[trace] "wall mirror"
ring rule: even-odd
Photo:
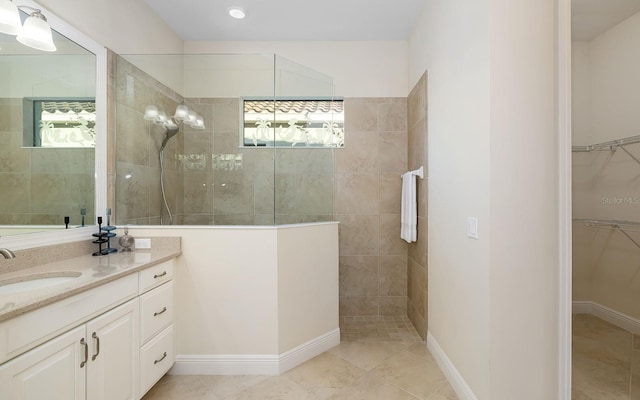
[[[57,49],[54,53],[34,50],[16,41],[15,36],[0,33],[0,174],[3,188],[0,192],[0,246],[16,250],[89,238],[97,215],[103,215],[106,207],[106,49],[31,0],[18,0],[15,5],[41,9],[53,30],[53,40]],[[28,16],[21,12],[22,21]],[[65,225],[65,216],[70,221]]]

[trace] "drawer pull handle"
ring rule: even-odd
[[[96,340],[96,352],[92,357],[92,361],[95,361],[100,352],[100,340],[95,331],[94,333],[93,331],[92,338]]]
[[[154,312],[154,317],[155,317],[162,314],[167,311],[167,307],[165,305],[162,310],[158,312]]]
[[[164,352],[163,356],[159,359],[154,361],[154,365],[155,365],[163,361],[167,356],[167,352]]]
[[[155,279],[160,278],[158,277],[162,277],[168,274],[166,273],[168,272],[164,271],[163,272],[159,274],[156,274],[152,277]]]
[[[81,363],[79,368],[83,368],[87,363],[88,359],[88,344],[83,337],[80,341],[80,343],[83,347],[84,345],[84,359]]]

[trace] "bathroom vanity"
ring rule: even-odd
[[[118,253],[100,257],[83,256],[8,273],[0,274],[0,399],[22,400],[121,399],[140,399],[174,364],[173,311],[174,307],[173,290],[174,262],[180,251],[160,249],[127,253]]]

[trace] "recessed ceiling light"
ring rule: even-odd
[[[245,10],[239,7],[233,7],[229,9],[228,12],[230,16],[236,19],[242,19],[246,17],[246,13]]]

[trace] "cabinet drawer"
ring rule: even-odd
[[[150,267],[139,272],[139,294],[146,292],[153,288],[158,286],[172,279],[174,272],[174,259]]]
[[[166,329],[156,336],[140,349],[140,383],[141,395],[143,395],[172,367],[174,362],[174,345],[173,324],[166,328]]]
[[[144,343],[153,336],[168,326],[173,323],[173,281],[164,284],[140,296],[141,324],[141,343]]]

